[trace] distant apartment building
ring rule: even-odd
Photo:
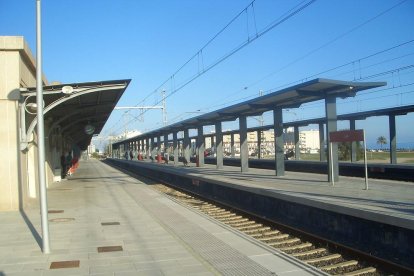
[[[96,147],[91,141],[91,143],[88,147],[88,153],[91,154],[95,152],[96,151]]]
[[[320,148],[319,135],[319,131],[317,130],[307,130],[303,131],[299,131],[299,140],[301,152],[313,153],[317,153],[318,152]]]
[[[319,150],[319,130],[305,130],[299,132],[299,146],[302,153],[306,152],[309,153],[317,153]],[[274,155],[274,131],[272,130],[261,131],[261,151],[263,155]],[[258,153],[258,131],[248,132],[247,137],[249,155],[253,155]],[[295,145],[293,128],[289,128],[283,135],[285,151],[291,150],[295,150]],[[228,156],[231,152],[231,135],[223,135],[223,147],[224,151]],[[240,135],[236,133],[234,136],[234,145],[236,156],[240,151]],[[210,137],[206,137],[205,144],[205,149],[215,149],[215,141]]]

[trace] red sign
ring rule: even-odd
[[[364,141],[364,131],[362,130],[346,130],[344,131],[330,132],[329,135],[330,138],[330,142],[349,142]]]

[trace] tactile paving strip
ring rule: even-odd
[[[274,275],[273,273],[218,239],[197,225],[189,221],[184,217],[162,204],[150,201],[148,197],[142,196],[135,192],[133,196],[137,203],[144,206],[147,210],[160,220],[177,235],[206,261],[210,263],[217,271],[224,275]]]

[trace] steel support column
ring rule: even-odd
[[[198,131],[197,142],[197,150],[198,166],[202,167],[204,164],[204,158],[205,144],[205,140],[203,130],[203,126],[201,125],[202,126],[198,126],[197,131]]]
[[[163,139],[164,154],[166,151],[167,153],[168,147],[168,134],[164,134]]]
[[[356,162],[357,160],[357,142],[351,142],[351,162]],[[350,125],[350,130],[355,130],[356,128],[356,123],[355,119],[352,119],[349,121]]]
[[[184,136],[183,145],[184,151],[183,155],[185,159],[186,159],[189,164],[190,160],[190,144],[189,131],[190,130],[186,129],[182,132],[184,132]]]
[[[138,140],[137,143],[137,150],[138,154],[137,157],[138,159],[138,155],[142,153],[142,140]]]
[[[283,117],[282,110],[281,108],[277,108],[273,110],[274,129],[275,149],[275,169],[276,167],[275,174],[277,176],[281,176],[285,175],[284,151],[283,129]]]
[[[320,161],[326,161],[325,143],[325,134],[324,136],[325,130],[324,123],[319,123],[319,135],[320,153]]]
[[[146,145],[145,143],[146,149],[146,159],[149,159],[150,157],[150,153],[151,149],[150,140],[149,138],[146,138]]]
[[[239,118],[239,122],[240,140],[240,152],[241,168],[241,172],[248,172],[248,167],[249,169],[248,162],[248,151],[247,130],[247,121],[246,116],[241,115]]]
[[[235,156],[235,144],[234,133],[233,133],[229,136],[231,136],[230,148],[231,152],[231,157],[234,158]]]
[[[295,160],[300,160],[300,147],[299,126],[294,126],[294,136],[295,152]]]
[[[338,153],[338,146],[336,142],[331,145],[329,135],[329,133],[337,131],[337,121],[336,100],[336,96],[328,95],[325,100],[325,107],[327,123],[327,131],[328,165],[328,181],[331,183],[333,178],[336,183],[339,179],[339,174]],[[332,152],[332,160],[329,153]]]
[[[262,132],[263,131],[259,130],[257,132],[257,137],[258,153],[258,159],[261,159],[262,157],[262,150],[261,152],[262,144]]]
[[[175,130],[173,133],[173,154],[174,158],[173,159],[174,161],[174,165],[177,166],[179,162],[178,159],[179,161],[178,148],[178,143],[177,134],[178,134]]]
[[[223,167],[223,142],[222,123],[220,122],[216,122],[215,126],[216,136],[216,168],[218,169],[222,169]]]
[[[161,140],[161,136],[158,136],[157,139],[157,156],[161,155],[161,144],[162,146]]]
[[[156,157],[156,151],[157,149],[155,141],[155,136],[153,137],[151,137],[151,146],[150,144],[151,150],[151,154],[152,162],[154,162]]]
[[[396,142],[396,121],[395,116],[394,114],[390,114],[389,117],[389,128],[390,146],[390,163],[393,164],[397,164],[397,160],[396,151],[397,147]]]

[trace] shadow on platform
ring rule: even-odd
[[[25,222],[32,234],[36,241],[39,246],[40,249],[42,249],[42,238],[28,217],[24,210],[23,211],[21,208],[20,213]],[[0,271],[0,276],[4,275],[1,272]]]

